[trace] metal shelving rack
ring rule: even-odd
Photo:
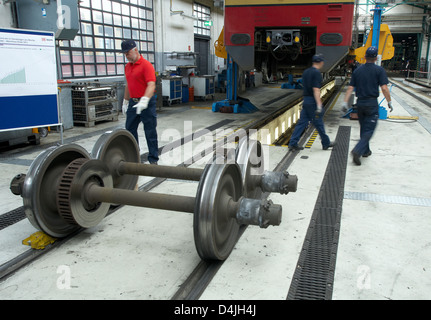
[[[102,85],[98,83],[81,83],[83,84],[78,84],[72,87],[72,98],[73,118],[74,124],[83,124],[87,127],[91,127],[95,126],[96,122],[103,121],[118,121],[118,112],[114,105],[118,100],[117,98],[116,85]]]

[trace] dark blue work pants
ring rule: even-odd
[[[379,105],[369,106],[363,106],[357,105],[358,114],[358,118],[360,125],[360,140],[356,146],[354,147],[353,152],[357,153],[358,155],[362,156],[370,152],[369,142],[372,137],[377,126],[378,121],[379,117]]]
[[[138,103],[131,99],[129,101],[129,105],[127,111],[126,126],[125,124],[127,130],[132,133],[136,140],[139,146],[139,140],[137,130],[141,121],[143,124],[144,130],[148,148],[149,150],[148,161],[151,163],[159,161],[158,152],[158,141],[157,130],[156,97],[154,96],[149,100],[148,108],[142,111],[140,115],[136,114],[136,108],[132,107]]]
[[[297,145],[302,134],[309,122],[312,122],[319,134],[321,138],[322,146],[324,148],[330,146],[330,140],[325,131],[323,119],[323,113],[317,118],[315,112],[316,112],[317,106],[315,102],[306,102],[305,98],[304,101],[303,108],[300,114],[300,118],[297,123],[294,130],[289,143],[290,148]]]

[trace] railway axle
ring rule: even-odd
[[[106,163],[115,180],[120,182],[113,184],[116,186],[121,184],[126,185],[130,185],[134,181],[129,182],[121,181],[132,179],[137,176],[146,176],[184,180],[199,181],[203,173],[204,169],[182,167],[178,167],[144,164],[140,163],[139,158],[139,148],[133,136],[127,130],[119,129],[102,135],[96,143],[92,151],[92,157],[101,160]],[[282,194],[286,194],[297,191],[297,176],[291,175],[287,172],[273,172],[267,171],[263,172],[263,164],[262,149],[259,141],[249,140],[245,138],[240,141],[236,154],[235,162],[239,164],[243,173],[242,178],[245,190],[245,196],[252,198],[259,198],[262,192],[276,192]]]
[[[56,238],[64,237],[82,228],[89,228],[98,225],[108,213],[112,204],[128,205],[158,209],[194,213],[193,229],[195,244],[199,256],[205,260],[225,260],[238,240],[240,225],[257,225],[264,228],[281,224],[282,207],[269,200],[261,199],[261,193],[276,190],[281,193],[296,192],[297,178],[286,173],[281,174],[270,172],[262,174],[253,174],[256,162],[262,167],[262,162],[257,162],[252,155],[261,153],[260,144],[253,141],[247,149],[242,142],[237,151],[236,160],[243,163],[218,164],[216,158],[203,169],[194,169],[140,164],[139,151],[133,137],[126,130],[119,130],[102,136],[94,147],[91,157],[82,147],[73,144],[50,148],[41,153],[33,162],[26,175],[18,175],[11,183],[11,192],[23,197],[25,213],[33,226]],[[173,178],[199,181],[195,197],[134,191],[138,175]]]

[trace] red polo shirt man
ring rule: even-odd
[[[153,65],[142,57],[137,48],[135,41],[131,40],[126,40],[121,43],[122,48],[121,52],[125,54],[126,59],[129,61],[125,68],[126,85],[123,104],[123,112],[126,116],[126,128],[135,138],[139,146],[139,139],[137,131],[140,122],[143,123],[145,135],[149,152],[148,155],[148,161],[155,165],[159,159],[158,154],[157,128],[156,98],[154,94],[156,87],[156,77]]]

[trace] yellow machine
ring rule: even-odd
[[[223,28],[218,39],[214,44],[215,48],[215,55],[218,57],[222,58],[227,59],[227,53],[226,49],[224,45],[224,26]]]
[[[382,61],[386,60],[390,60],[394,55],[395,49],[393,45],[393,38],[388,26],[385,24],[381,24],[380,27],[379,55],[383,56],[382,57]],[[367,49],[371,46],[372,42],[372,37],[373,29],[372,27],[370,33],[368,36],[367,41],[365,45],[359,48],[350,51],[350,55],[355,56],[355,60],[362,64],[366,63],[365,57],[365,53]]]

